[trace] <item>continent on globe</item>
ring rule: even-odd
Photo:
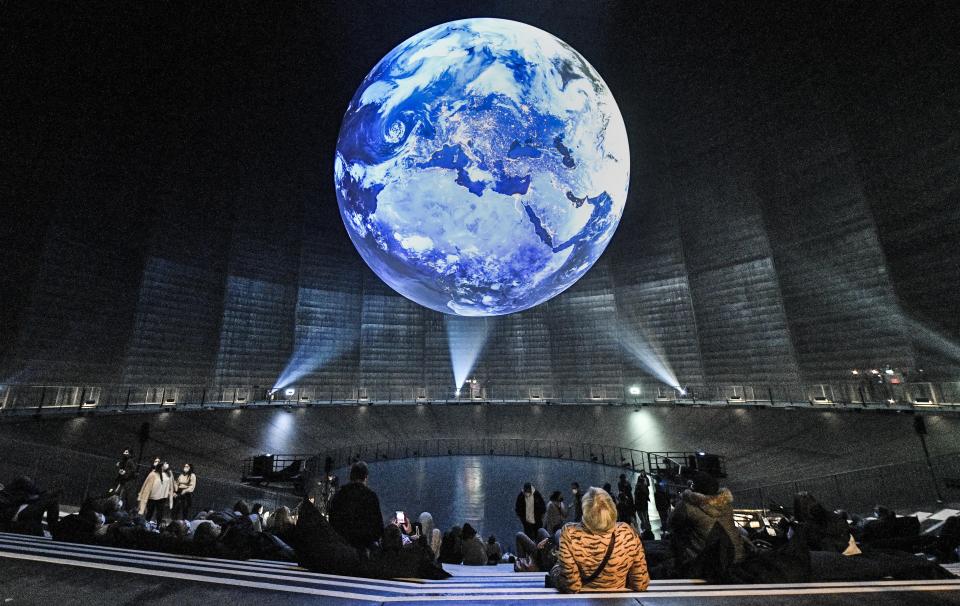
[[[479,18],[441,24],[417,34],[392,50],[374,67],[357,90],[344,116],[336,150],[335,185],[341,216],[352,241],[369,267],[399,294],[439,312],[467,316],[501,315],[528,309],[566,290],[590,269],[607,246],[622,216],[629,182],[629,151],[623,118],[606,84],[584,57],[557,37],[531,26],[510,20]]]

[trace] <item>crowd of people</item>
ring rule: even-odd
[[[952,576],[936,562],[955,561],[960,547],[960,517],[949,520],[937,538],[920,535],[918,526],[906,532],[904,519],[880,507],[876,519],[858,520],[826,508],[805,492],[797,495],[792,508],[781,516],[783,541],[779,544],[759,540],[734,522],[733,495],[710,475],[699,471],[682,491],[662,477],[639,474],[635,486],[621,473],[614,492],[612,484],[582,490],[577,482],[571,483],[569,505],[560,490],[553,490],[547,500],[528,482],[517,495],[514,508],[519,528],[512,553],[491,535],[484,539],[469,522],[441,531],[429,511],[414,518],[399,510],[384,523],[378,495],[368,486],[369,470],[361,460],[351,465],[349,481],[342,486],[330,469],[319,484],[293,511],[285,506],[268,512],[260,505],[239,501],[231,507],[192,512],[192,496],[198,484],[192,465],[186,463],[176,477],[162,457],[155,457],[144,479],[137,478],[137,467],[126,450],[117,464],[117,478],[106,494],[86,500],[77,513],[60,518],[58,493],[44,491],[28,478],[18,478],[0,489],[0,530],[40,535],[46,530],[58,540],[222,558],[291,560],[312,571],[375,578],[447,578],[443,564],[483,565],[510,562],[517,571],[545,573],[545,583],[563,592],[646,589],[651,578],[701,578],[711,582],[736,583],[948,578]],[[648,514],[651,492],[661,519],[661,538],[655,539]]]

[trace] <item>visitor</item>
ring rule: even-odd
[[[630,524],[634,524],[636,511],[634,505],[631,495],[629,491],[621,491],[618,495],[616,504],[617,508],[617,521]]]
[[[350,544],[359,550],[366,550],[376,545],[383,533],[383,519],[377,494],[367,486],[369,473],[367,465],[362,461],[357,461],[351,466],[349,480],[334,496],[329,505],[329,524]]]
[[[810,551],[827,551],[852,555],[860,554],[860,551],[851,533],[846,519],[822,506],[809,492],[798,492],[794,497],[794,505],[793,510],[795,527],[803,529],[802,537]]]
[[[670,515],[668,524],[671,535],[671,545],[674,557],[674,569],[686,578],[700,576],[699,567],[703,564],[699,557],[708,545],[708,538],[715,527],[719,527],[729,540],[732,546],[732,565],[743,561],[745,554],[743,537],[736,525],[733,516],[733,495],[727,488],[721,489],[717,480],[707,473],[700,471],[693,476],[692,488],[683,492],[677,507]],[[710,566],[722,568],[721,563],[711,561]]]
[[[668,484],[666,478],[658,471],[654,477],[654,503],[660,519],[661,527],[661,540],[663,537],[663,531],[667,529],[668,525],[671,508],[670,497],[668,491]]]
[[[172,508],[173,498],[173,482],[172,475],[169,469],[169,463],[165,462],[161,463],[157,462],[151,472],[149,472],[142,486],[138,496],[139,500],[139,512],[148,522],[154,520],[159,525],[168,511]],[[159,457],[154,461],[160,461]]]
[[[628,494],[632,494],[632,487],[630,483],[627,479],[625,474],[623,473],[619,475],[617,488],[618,492],[625,492]]]
[[[552,535],[543,528],[538,528],[535,540],[530,538],[526,533],[520,532],[516,533],[516,546],[517,558],[514,564],[514,571],[519,572],[548,572],[552,568],[556,561],[555,551],[557,546],[556,540],[557,534]]]
[[[550,571],[551,584],[563,593],[575,593],[585,590],[610,590],[627,589],[633,591],[643,591],[648,587],[650,579],[642,543],[630,524],[616,523],[617,515],[616,506],[608,493],[592,486],[585,494],[583,500],[583,522],[575,524],[567,524],[560,534],[557,564]]]
[[[193,493],[195,491],[197,480],[191,463],[185,463],[181,472],[176,478],[174,491],[175,491],[173,519],[177,519],[182,520],[189,519]]]
[[[477,536],[477,531],[468,523],[464,523],[462,530],[462,563],[465,565],[486,565],[488,560],[487,550],[485,545],[481,538]]]
[[[496,536],[491,534],[488,538],[486,546],[487,560],[487,565],[496,565],[503,559],[503,552],[500,543],[496,541]]]
[[[265,531],[270,533],[279,538],[287,544],[296,549],[295,540],[295,532],[296,521],[293,516],[290,509],[286,506],[281,506],[272,512],[267,520]]]
[[[434,555],[435,560],[439,554],[440,547],[442,540],[442,533],[435,525],[432,515],[428,512],[422,512],[418,518],[421,534],[426,540]]]
[[[28,477],[22,476],[16,478],[8,484],[0,487],[0,530],[38,536],[43,536],[43,520],[45,515],[48,527],[52,532],[59,521],[59,503],[60,491],[48,492],[41,489]]]
[[[546,510],[546,506],[542,497],[538,491],[528,482],[523,485],[522,491],[518,494],[515,504],[515,513],[520,520],[523,526],[523,532],[533,541],[537,536],[537,531],[543,527],[543,520]]]
[[[122,500],[124,510],[132,510],[136,505],[137,501],[136,494],[136,465],[132,458],[129,449],[124,449],[123,453],[115,465],[117,470],[117,476],[112,489],[110,492],[119,496]]]
[[[642,532],[650,529],[650,525],[648,509],[649,505],[649,480],[645,473],[641,473],[636,482],[634,493],[634,504],[639,522],[639,527]]]
[[[604,483],[603,487],[602,487],[604,491],[608,493],[611,497],[612,499],[613,495],[611,483],[607,482],[608,483]]]
[[[582,495],[579,484],[578,482],[572,482],[571,486],[573,513],[573,521],[578,522],[582,521]]]
[[[463,560],[462,530],[460,526],[454,525],[443,535],[437,560],[442,564],[461,564]]]
[[[567,509],[563,502],[563,497],[560,491],[554,491],[550,496],[546,509],[544,526],[549,533],[553,534],[565,523],[567,515]]]

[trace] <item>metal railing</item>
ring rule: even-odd
[[[344,468],[359,460],[370,462],[411,458],[450,456],[508,456],[557,459],[592,463],[640,472],[651,472],[649,454],[657,454],[630,448],[599,444],[550,440],[476,438],[472,439],[456,438],[435,438],[431,439],[386,441],[327,449],[314,455],[295,454],[289,455],[272,455],[271,468],[277,472],[292,461],[306,459],[305,476],[319,476],[328,465],[335,469]],[[246,478],[256,476],[251,472],[256,464],[256,456],[242,461],[241,477]],[[724,468],[724,457],[718,456],[720,468]],[[678,453],[684,455],[697,453]]]
[[[936,506],[939,490],[947,503],[960,501],[960,451],[931,457],[933,476],[923,460],[917,460],[847,471],[839,473],[742,488],[734,490],[736,507],[766,509],[772,502],[792,507],[794,493],[801,491],[810,492],[822,503],[832,509],[837,508],[860,513],[872,511],[876,505],[883,505],[899,511],[912,511]],[[938,485],[934,486],[934,477]]]
[[[113,412],[246,407],[251,406],[314,406],[326,404],[468,404],[472,403],[670,405],[720,405],[867,409],[960,411],[960,382],[881,385],[859,382],[807,385],[739,385],[687,386],[684,396],[674,389],[642,382],[632,385],[602,386],[501,386],[490,384],[478,390],[463,390],[457,398],[447,386],[361,386],[350,388],[321,385],[300,385],[276,391],[257,385],[117,385],[0,384],[0,415],[73,413],[100,410]]]
[[[725,458],[711,453],[699,452],[676,451],[672,452],[647,452],[647,469],[649,473],[654,474],[661,471],[671,475],[684,475],[688,472],[705,471],[718,478],[726,478]]]
[[[43,489],[50,491],[61,491],[61,504],[80,506],[88,497],[104,495],[112,487],[116,477],[116,461],[109,458],[58,447],[4,438],[0,455],[0,482],[8,482],[18,476],[29,476]],[[203,469],[198,469],[198,481],[193,500],[193,508],[227,508],[242,498],[250,503],[260,503],[269,509],[285,505],[293,508],[300,500],[287,492],[248,486],[235,482],[229,482],[203,476]],[[140,464],[138,472],[138,485],[149,469],[147,464]]]

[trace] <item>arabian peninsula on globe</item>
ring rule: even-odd
[[[368,266],[398,293],[430,309],[463,316],[501,315],[528,309],[564,291],[589,270],[609,243],[623,212],[629,182],[629,151],[624,122],[613,96],[597,72],[576,50],[547,32],[510,20],[478,18],[441,24],[413,36],[388,53],[366,77],[348,106],[339,136],[335,164],[335,182],[340,211],[350,237]]]

